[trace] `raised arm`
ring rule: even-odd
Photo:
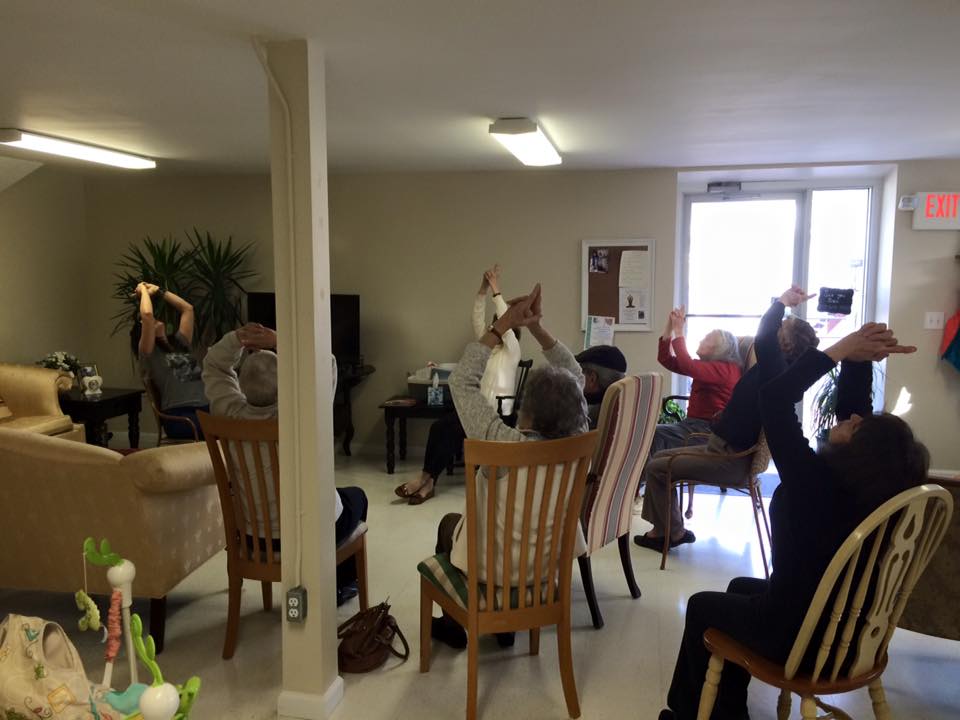
[[[490,286],[494,293],[492,298],[496,314],[499,317],[505,314],[508,310],[508,306],[501,293],[495,277],[490,282]],[[512,355],[518,357],[520,353],[519,342],[513,329],[503,333],[503,343],[507,351]]]
[[[239,380],[235,368],[242,355],[243,346],[236,332],[232,331],[225,334],[223,338],[209,349],[205,357],[202,375],[206,395],[210,402],[211,414],[234,417],[247,406],[246,398],[240,388]]]
[[[194,308],[191,304],[171,291],[165,291],[162,296],[164,300],[177,310],[180,315],[178,333],[185,339],[188,344],[192,344],[195,322]]]
[[[150,287],[155,287],[142,282],[137,286],[135,291],[139,299],[139,313],[141,324],[141,332],[138,344],[138,351],[141,356],[149,356],[154,351],[156,338],[155,321]]]

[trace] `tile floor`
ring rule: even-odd
[[[590,720],[655,719],[663,703],[681,633],[686,597],[701,589],[722,589],[733,576],[761,572],[751,511],[745,496],[697,495],[691,527],[700,540],[671,553],[667,571],[660,572],[658,555],[632,545],[634,569],[644,596],[634,602],[628,595],[615,545],[607,546],[593,560],[595,581],[606,626],[598,632],[592,628],[578,573],[574,571],[574,660],[583,718]],[[369,558],[372,599],[390,598],[396,616],[411,645],[411,660],[404,664],[392,660],[378,673],[345,676],[346,694],[333,720],[416,720],[464,717],[466,654],[435,645],[431,672],[420,676],[417,663],[419,588],[415,564],[432,551],[438,520],[446,513],[462,510],[464,476],[443,477],[436,498],[417,508],[404,505],[393,494],[393,487],[418,470],[413,462],[400,463],[394,476],[384,474],[380,457],[337,457],[337,484],[363,486],[370,500]],[[249,581],[245,587],[239,647],[232,661],[220,660],[226,612],[225,556],[220,554],[196,572],[170,594],[166,649],[160,659],[165,675],[178,681],[193,673],[202,676],[203,689],[195,711],[196,720],[262,720],[275,717],[280,678],[280,610],[262,613],[259,587]],[[501,651],[492,639],[483,639],[480,664],[480,707],[482,718],[566,718],[559,677],[554,632],[544,631],[539,657],[526,655],[526,636],[518,636],[516,648]],[[885,683],[893,717],[914,720],[943,720],[960,717],[960,644],[899,630],[894,638]],[[0,591],[0,617],[7,611],[44,616],[64,624],[77,644],[89,674],[95,678],[102,670],[102,647],[92,635],[75,632],[75,614],[70,596]],[[754,683],[749,701],[753,720],[775,718],[776,693],[770,688]],[[866,691],[831,699],[856,718],[873,718]],[[342,620],[356,610],[355,601],[341,608]],[[646,525],[637,517],[635,530],[646,531]],[[800,717],[796,701],[792,717]]]

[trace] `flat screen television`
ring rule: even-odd
[[[342,364],[356,363],[360,357],[359,327],[360,305],[359,295],[341,294],[332,294],[330,298],[331,318],[331,345],[333,353]],[[266,292],[252,292],[247,294],[247,320],[275,329],[276,321],[275,294]]]

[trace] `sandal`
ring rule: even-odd
[[[408,503],[410,505],[419,505],[434,497],[435,493],[435,488],[432,488],[426,495],[422,495],[415,493],[409,496]]]

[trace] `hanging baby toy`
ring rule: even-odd
[[[86,563],[107,568],[107,578],[113,590],[107,618],[106,635],[105,671],[97,697],[122,714],[128,720],[186,720],[200,689],[200,678],[192,677],[182,686],[165,683],[155,658],[154,639],[148,635],[144,642],[141,618],[135,614],[131,615],[132,584],[137,572],[134,564],[113,552],[108,541],[102,538],[99,549],[93,538],[87,538],[83,543],[84,567],[84,589],[76,594],[77,607],[85,613],[79,622],[80,630],[98,630],[101,625],[99,610],[86,592]],[[113,666],[124,638],[129,666],[130,685],[123,693],[112,690]],[[137,656],[151,672],[153,682],[150,686],[139,683],[136,662]]]

